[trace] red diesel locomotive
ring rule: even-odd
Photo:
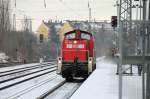
[[[85,78],[96,68],[95,51],[94,38],[92,34],[88,32],[80,30],[74,30],[69,32],[68,32],[64,34],[64,38],[62,42],[60,53],[60,56],[58,58],[58,64],[57,73],[63,75],[61,76],[67,79],[65,80],[70,80],[74,78],[72,77],[81,77]]]

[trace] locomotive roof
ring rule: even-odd
[[[85,31],[77,29],[75,29],[75,30],[67,32],[63,35],[66,35],[77,31],[81,31],[80,32],[88,34],[92,36],[92,33]]]

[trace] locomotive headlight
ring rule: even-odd
[[[89,64],[93,63],[92,62],[92,59],[90,57],[89,59]]]
[[[76,42],[78,41],[74,41],[74,44],[78,43]]]
[[[93,63],[91,62],[93,61],[89,61],[89,64]]]
[[[62,63],[62,58],[59,57],[58,59],[58,63]]]
[[[58,62],[59,63],[61,63],[60,59]]]

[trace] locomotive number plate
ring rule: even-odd
[[[84,44],[67,44],[66,48],[84,48]]]

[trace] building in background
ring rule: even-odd
[[[41,25],[38,27],[37,32],[37,38],[40,43],[47,41],[48,41],[49,30],[50,28],[46,25],[44,21],[42,21]]]
[[[58,32],[60,43],[62,41],[64,37],[64,33],[68,32],[72,30],[73,30],[73,28],[69,21],[66,21],[62,26]]]
[[[108,30],[111,30],[111,26],[109,22],[103,21],[98,21],[90,22],[90,23],[87,21],[79,21],[75,20],[71,21],[72,20],[67,20],[64,22],[60,21],[56,21],[48,20],[50,21],[46,22],[43,21],[37,30],[37,37],[39,42],[44,42],[50,40],[51,40],[52,37],[50,37],[54,34],[59,36],[59,40],[61,43],[62,39],[63,41],[64,33],[71,31],[75,29],[81,29],[79,30],[89,31],[89,25],[91,28],[91,32],[93,33],[97,32],[101,30],[104,30],[104,28]]]
[[[54,35],[52,34],[57,35],[57,33],[61,26],[62,26],[62,22],[60,21],[55,21],[49,20],[48,22],[42,21],[41,25],[39,26],[36,32],[37,32],[37,36],[38,42],[42,43],[43,42],[47,42],[51,39],[51,35]]]

